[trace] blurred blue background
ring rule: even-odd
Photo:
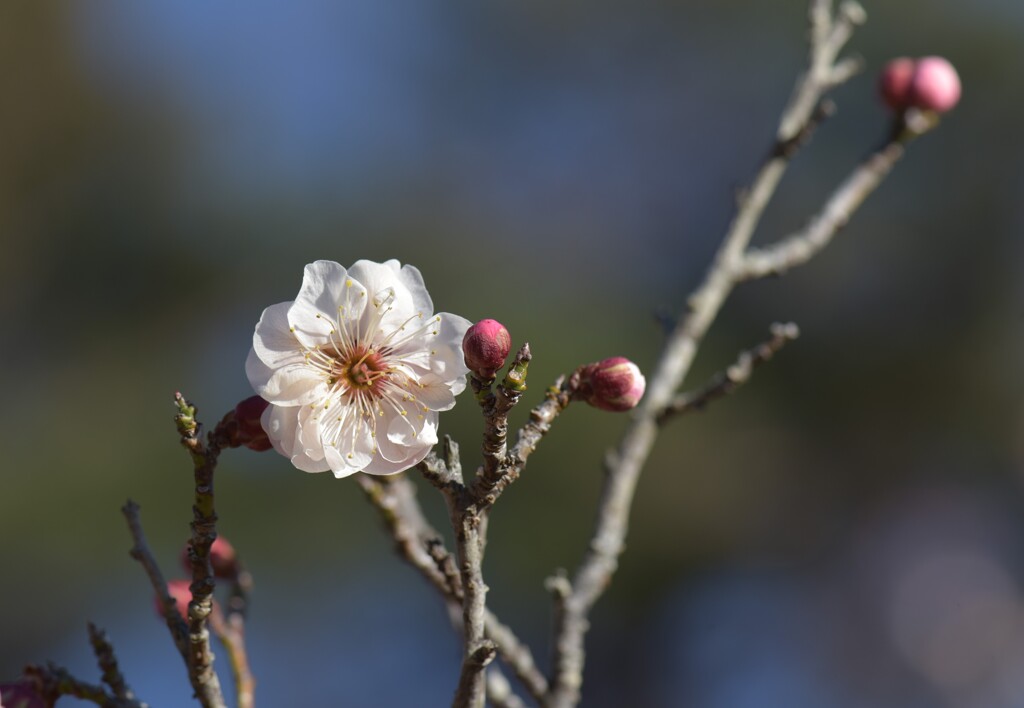
[[[627,355],[649,370],[662,340],[655,313],[677,311],[703,271],[730,217],[735,191],[753,175],[804,57],[805,3],[744,0],[448,3],[311,2],[192,5],[105,1],[0,4],[0,320],[6,393],[0,412],[0,638],[0,679],[16,676],[24,663],[57,660],[91,681],[97,678],[84,629],[90,619],[110,631],[130,683],[153,706],[189,705],[184,669],[154,612],[146,578],[127,553],[130,542],[119,508],[128,495],[139,502],[152,546],[171,576],[189,529],[191,469],[174,433],[172,395],[179,388],[195,401],[208,424],[250,393],[242,365],[262,308],[295,297],[307,261],[399,258],[421,268],[439,310],[499,319],[535,350],[531,391],[515,423],[558,374],[607,355]],[[583,705],[723,708],[893,706],[1009,707],[1024,705],[1024,335],[1024,159],[1023,6],[1016,0],[867,2],[869,22],[852,41],[868,71],[836,93],[839,110],[794,164],[756,239],[764,243],[800,226],[887,126],[872,77],[894,55],[944,54],[961,70],[965,99],[936,132],[920,140],[837,240],[811,266],[736,291],[702,350],[688,385],[697,385],[764,336],[771,320],[795,320],[804,334],[736,395],[667,428],[641,482],[626,555],[614,585],[593,613]],[[261,706],[388,706],[448,704],[460,651],[434,592],[399,560],[354,483],[298,473],[274,454],[226,453],[217,476],[220,526],[256,577],[249,642]],[[626,427],[624,418],[574,407],[562,419],[494,513],[486,572],[492,607],[547,660],[549,611],[542,580],[558,567],[574,568],[586,543],[600,481],[602,449]],[[461,442],[467,470],[477,464],[478,411],[467,397],[441,424]],[[424,488],[424,504],[441,524],[441,500]]]

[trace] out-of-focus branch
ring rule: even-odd
[[[140,520],[140,508],[138,504],[129,499],[122,508],[122,512],[126,519],[134,543],[129,554],[143,566],[161,608],[163,616],[174,641],[183,659],[187,661],[188,646],[188,628],[177,609],[175,601],[168,592],[166,581],[148,545]]]
[[[125,701],[133,701],[135,697],[131,690],[127,685],[118,665],[114,649],[104,631],[100,629],[90,622],[88,628],[90,642],[102,673],[103,682],[110,688],[116,698]]]
[[[398,554],[420,572],[429,582],[446,596],[456,595],[456,588],[451,587],[448,576],[439,568],[439,563],[434,556],[437,545],[442,545],[439,534],[431,528],[419,508],[414,484],[403,475],[380,477],[357,473],[353,478],[360,486],[371,503],[377,510],[395,542]],[[458,589],[458,597],[461,598],[461,583]]]
[[[756,366],[768,360],[788,342],[799,337],[799,330],[795,323],[776,323],[771,326],[771,337],[754,348],[741,352],[735,363],[716,375],[706,384],[696,391],[677,395],[673,400],[657,417],[657,421],[662,424],[675,417],[692,411],[701,410],[712,401],[730,394],[736,388],[749,380],[753,370]]]
[[[739,280],[749,280],[782,273],[797,265],[805,263],[828,244],[832,238],[849,220],[858,207],[880,184],[904,153],[904,146],[901,141],[895,140],[887,143],[864,160],[835,191],[820,211],[805,228],[765,248],[748,250],[737,267],[735,277]]]
[[[40,696],[45,698],[48,705],[52,705],[62,696],[71,696],[91,702],[103,708],[147,708],[146,704],[132,698],[125,698],[110,694],[101,686],[79,680],[62,667],[50,663],[45,666],[30,665],[24,669],[24,676],[34,683]]]
[[[252,590],[253,581],[251,573],[239,564],[228,598],[226,611],[222,614],[218,612],[216,606],[210,617],[211,627],[224,646],[235,681],[237,708],[253,708],[255,701],[255,681],[248,659],[245,637],[245,620],[248,608],[248,599]]]
[[[507,679],[496,666],[491,665],[487,670],[487,701],[494,708],[526,708],[524,702],[513,691]]]

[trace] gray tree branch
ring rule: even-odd
[[[776,323],[771,326],[771,337],[754,348],[741,352],[735,363],[716,375],[706,384],[696,391],[679,394],[673,400],[657,417],[658,424],[663,424],[669,420],[685,413],[703,409],[708,403],[729,394],[739,386],[747,382],[756,366],[769,360],[788,342],[799,337],[799,330],[795,323]]]
[[[425,518],[416,496],[415,485],[406,476],[378,477],[360,474],[355,478],[382,519],[395,542],[399,555],[415,568],[439,591],[449,604],[459,608],[454,615],[462,631],[462,609],[463,597],[462,580],[453,557],[445,547],[440,535]],[[502,661],[513,673],[534,699],[540,702],[547,690],[547,680],[538,669],[530,649],[518,639],[514,632],[491,612],[484,609],[484,636],[493,642]],[[446,490],[451,482],[446,465],[431,454],[418,468],[436,486]],[[493,665],[488,671],[488,676],[495,671]],[[488,692],[492,682],[488,678]]]
[[[628,528],[630,510],[638,478],[658,434],[659,417],[675,403],[678,390],[690,368],[698,348],[729,294],[750,268],[746,256],[750,240],[793,155],[823,116],[823,94],[854,74],[859,64],[849,60],[835,61],[856,26],[865,20],[864,10],[854,2],[843,2],[835,14],[827,0],[810,0],[808,14],[810,22],[808,66],[799,79],[781,118],[775,144],[741,203],[704,280],[687,302],[687,308],[670,334],[648,385],[647,396],[634,412],[633,419],[616,450],[607,456],[605,478],[589,546],[572,580],[561,578],[552,586],[556,602],[551,687],[545,705],[555,708],[573,707],[579,702],[585,656],[584,643],[590,609],[608,586],[616,570]],[[895,149],[882,158],[867,161],[873,165],[837,190],[849,195],[831,198],[825,210],[833,223],[843,223],[898,159]],[[757,277],[774,272],[762,267]],[[817,250],[806,251],[806,260]],[[791,254],[789,246],[779,251]],[[790,255],[793,264],[802,262]]]

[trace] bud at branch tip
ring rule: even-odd
[[[917,59],[902,57],[890,61],[883,69],[879,76],[879,92],[883,100],[891,109],[900,113],[912,108],[937,113],[945,113],[957,105],[961,96],[961,82],[956,70],[948,60],[936,55]]]
[[[508,330],[498,321],[491,319],[484,319],[471,326],[467,331],[463,340],[463,349],[465,364],[478,378],[485,380],[492,380],[498,370],[504,366],[511,347],[511,340]]]
[[[615,412],[622,412],[634,408],[641,400],[645,391],[646,381],[636,364],[623,357],[611,357],[602,361],[584,366],[579,369],[579,383],[573,399],[581,400],[598,409]]]

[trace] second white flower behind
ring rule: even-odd
[[[261,421],[274,447],[298,468],[308,472],[332,471],[339,478],[361,471],[372,474],[394,474],[419,463],[437,442],[437,412],[450,409],[466,384],[461,343],[470,321],[448,313],[433,314],[433,304],[417,268],[391,260],[381,264],[363,260],[346,269],[333,261],[318,261],[307,266],[297,299],[268,307],[257,324],[246,366],[247,375],[256,392],[270,403]]]

